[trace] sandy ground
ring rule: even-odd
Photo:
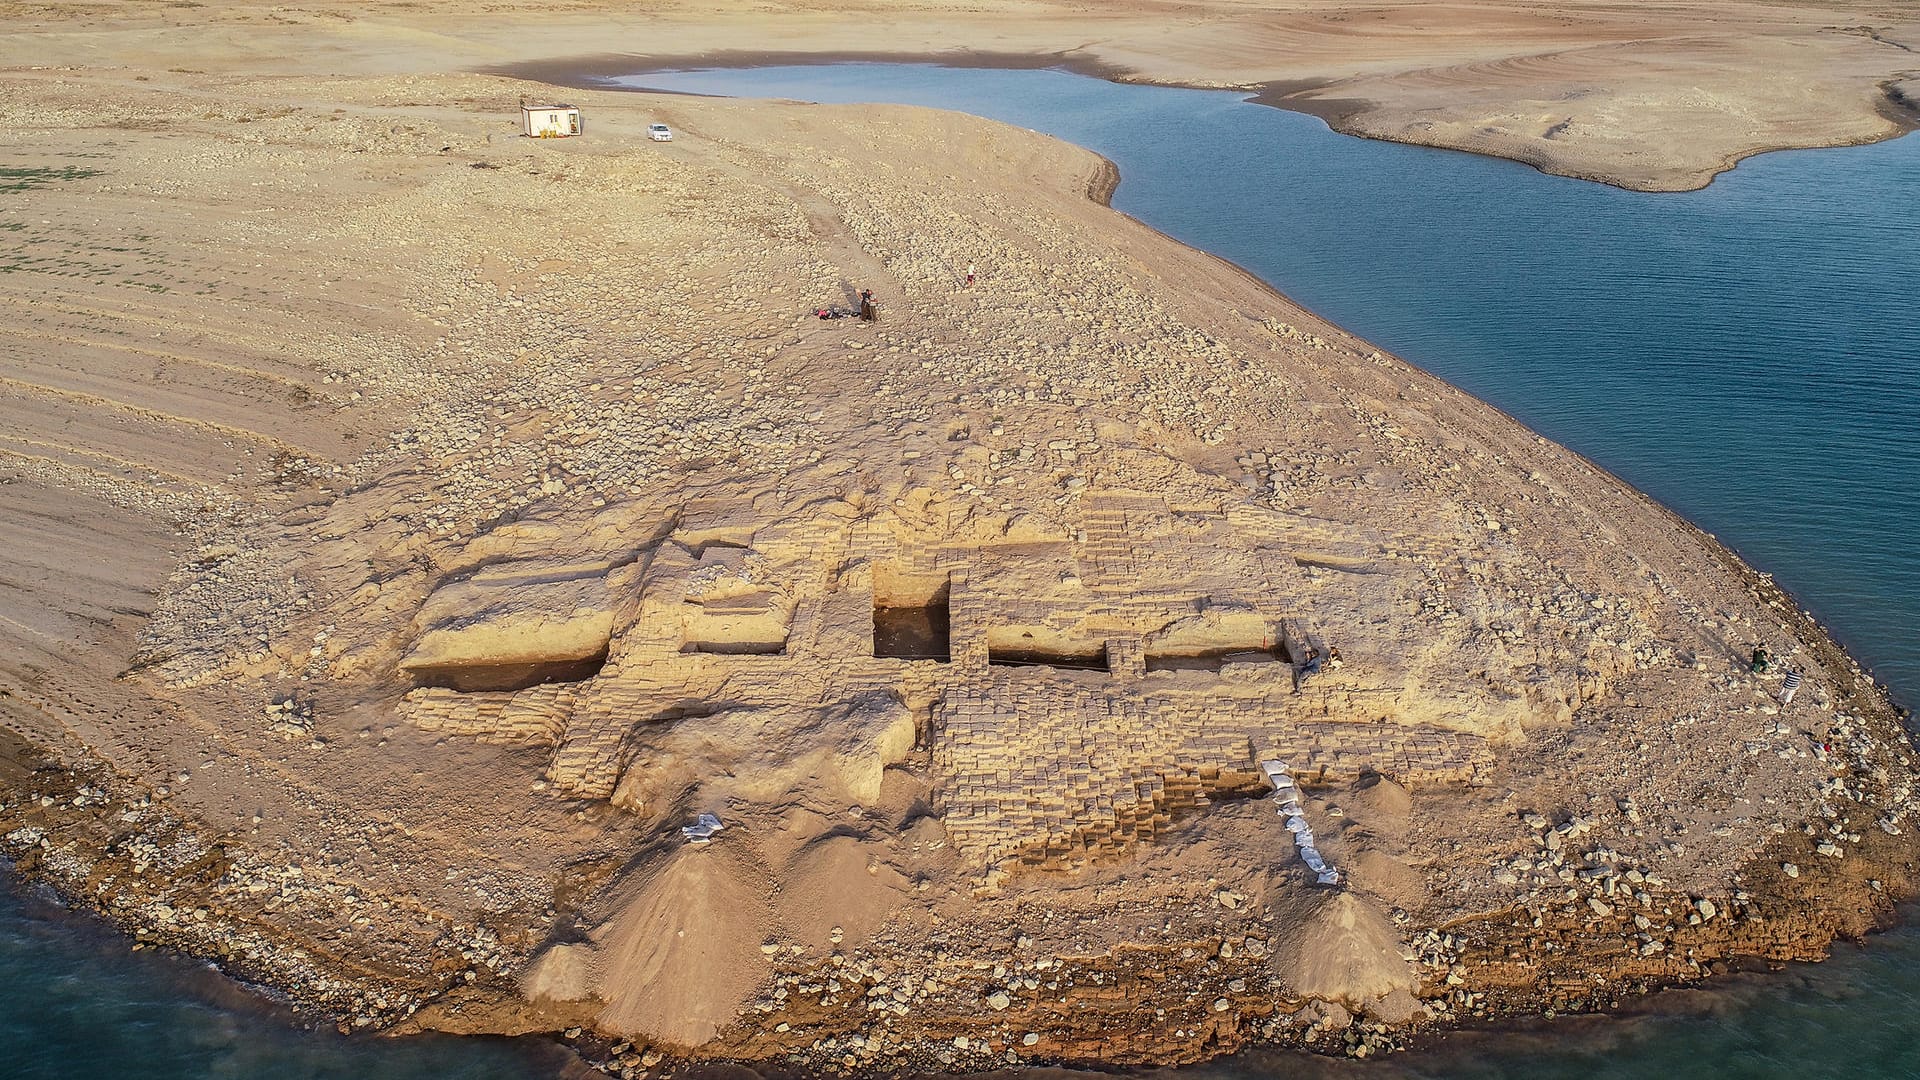
[[[580,1031],[594,1053],[637,1071],[672,1051],[877,1068],[983,1066],[1009,1059],[1187,1062],[1265,1038],[1370,1053],[1414,1025],[1516,1009],[1604,1006],[1619,991],[1699,977],[1724,955],[1803,956],[1871,925],[1910,884],[1911,760],[1890,708],[1814,625],[1717,546],[1580,459],[1421,372],[1316,321],[1246,276],[1105,209],[1106,163],[1040,136],[950,114],[582,92],[588,139],[519,138],[520,80],[440,70],[582,48],[590,12],[546,28],[408,9],[379,26],[318,9],[29,9],[39,33],[1,84],[0,535],[0,720],[10,735],[0,831],[8,854],[143,936],[212,957],[356,1028]],[[875,608],[949,609],[944,661],[878,656]],[[1298,809],[1343,883],[1316,882],[1256,767],[1285,757],[1307,790]],[[1744,662],[1757,645],[1808,676],[1794,703]],[[710,847],[686,847],[678,829],[704,810],[730,823]],[[1307,649],[1333,645],[1348,662],[1295,687]],[[877,292],[878,323],[812,316]],[[1097,671],[1032,666],[1098,650]],[[552,682],[484,686],[532,670]]]
[[[564,60],[554,71],[580,70],[574,58],[618,53],[617,73],[637,59],[780,53],[794,56],[975,54],[1062,63],[1126,79],[1259,90],[1265,99],[1322,115],[1351,133],[1512,157],[1548,171],[1649,190],[1698,188],[1745,156],[1768,149],[1849,144],[1885,138],[1912,127],[1920,29],[1910,5],[1891,3],[1385,3],[1115,3],[1096,6],[1015,0],[960,5],[933,0],[867,4],[692,2],[625,8],[596,4],[257,4],[233,1],[164,6],[108,2],[14,5],[0,64],[126,65],[272,73],[421,73]]]

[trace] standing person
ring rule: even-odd
[[[1783,682],[1781,697],[1782,705],[1789,705],[1803,681],[1802,676],[1798,671],[1788,671]]]
[[[976,268],[974,264],[970,263],[967,268],[965,276],[965,285],[969,288],[973,286],[975,279],[975,272]]]
[[[871,290],[863,289],[860,294],[859,316],[864,321],[874,321],[875,317]]]

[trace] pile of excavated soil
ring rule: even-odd
[[[1385,997],[1396,990],[1411,990],[1418,983],[1412,966],[1401,956],[1401,935],[1379,911],[1351,893],[1343,892],[1328,896],[1295,925],[1280,931],[1285,953],[1293,958],[1282,974],[1301,994],[1333,1000],[1362,1003]]]
[[[851,947],[864,944],[891,914],[901,906],[911,886],[907,878],[888,863],[885,850],[847,835],[829,835],[797,853],[782,880],[781,906],[791,930],[800,941],[822,947],[844,943]]]
[[[599,1022],[611,1032],[690,1047],[701,1045],[734,1019],[740,1007],[763,980],[766,966],[759,947],[774,927],[771,883],[744,843],[725,837],[710,844],[686,846],[648,867],[605,900],[611,916],[593,932],[599,946],[593,994],[605,1003]]]

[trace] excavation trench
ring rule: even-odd
[[[876,574],[873,614],[873,653],[875,657],[914,661],[923,660],[945,663],[951,661],[951,587],[947,576],[920,578],[904,577],[884,567]]]
[[[409,669],[416,686],[448,689],[465,693],[516,691],[550,683],[583,681],[598,675],[607,660],[608,652],[604,649],[591,656],[572,659],[500,664],[445,664]]]

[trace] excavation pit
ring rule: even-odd
[[[873,656],[880,658],[947,663],[951,661],[951,593],[949,580],[946,576],[918,578],[901,576],[882,566],[874,575]]]
[[[918,607],[875,607],[874,612],[874,657],[917,661],[923,660],[944,663],[951,661],[951,619],[949,605],[941,604]]]
[[[1025,648],[1019,647],[995,648],[990,645],[988,659],[990,665],[1012,667],[1050,667],[1058,669],[1110,672],[1110,663],[1107,648],[1103,645],[1096,649],[1085,651],[1080,650],[1066,651],[1044,648]]]
[[[1276,645],[1269,647],[1254,646],[1201,650],[1186,650],[1168,653],[1148,653],[1145,659],[1146,671],[1187,671],[1220,672],[1227,664],[1282,664],[1290,662],[1284,648]]]
[[[791,602],[764,589],[746,589],[712,595],[685,603],[684,634],[681,652],[744,656],[783,655],[786,651],[792,616]]]
[[[583,681],[599,675],[609,655],[604,649],[594,655],[580,658],[511,663],[442,664],[408,669],[417,687],[448,689],[464,693],[519,691],[544,684]]]

